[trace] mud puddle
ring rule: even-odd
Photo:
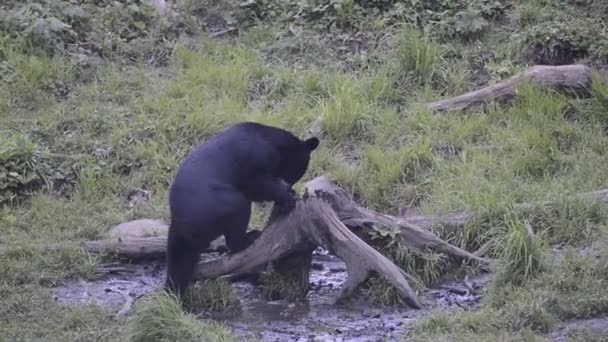
[[[240,282],[232,284],[241,301],[241,309],[235,312],[225,313],[203,312],[200,317],[220,321],[232,328],[235,333],[245,339],[255,337],[262,341],[388,341],[399,340],[415,320],[425,313],[405,307],[379,307],[356,299],[345,305],[334,305],[333,302],[339,293],[347,274],[345,264],[337,258],[317,251],[313,257],[313,269],[310,276],[311,289],[304,303],[289,303],[285,301],[267,301],[262,298],[259,289],[250,283]],[[115,312],[125,311],[138,298],[159,288],[164,280],[164,263],[141,265],[118,265],[106,267],[100,276],[93,280],[67,282],[52,290],[57,301],[64,304],[95,303]],[[428,308],[439,307],[445,310],[459,310],[477,307],[480,299],[479,290],[487,280],[479,275],[466,282],[460,281],[445,283],[438,287],[426,290],[420,297]]]

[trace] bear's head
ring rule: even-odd
[[[308,168],[311,153],[317,148],[320,142],[318,138],[312,137],[305,140],[301,140],[299,146],[293,148],[284,159],[284,162],[281,169],[282,178],[291,185],[297,183],[304,175]]]

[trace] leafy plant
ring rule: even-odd
[[[298,23],[316,27],[325,31],[329,29],[346,30],[358,30],[371,26],[373,21],[371,18],[381,18],[388,25],[404,21],[416,25],[420,28],[424,28],[428,25],[441,28],[441,37],[448,38],[459,36],[465,38],[470,38],[482,32],[487,25],[487,21],[503,13],[507,6],[507,0],[478,0],[473,2],[461,0],[454,1],[444,0],[423,1],[419,0],[376,0],[372,1],[356,0],[319,0],[285,1],[280,2],[264,0],[254,1],[246,1],[240,6],[246,10],[238,12],[240,20],[252,23],[252,18],[259,20],[277,20],[287,23]]]
[[[24,136],[20,135],[13,135],[15,136],[0,139],[0,204],[5,204],[12,201],[24,199],[33,192],[38,191],[42,188],[49,190],[53,189],[54,185],[61,183],[70,183],[75,179],[75,175],[74,171],[69,164],[64,165],[57,159],[52,158],[50,155],[41,151],[37,145]]]

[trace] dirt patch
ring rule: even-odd
[[[104,307],[113,312],[121,310],[127,300],[126,296],[135,299],[152,292],[161,286],[164,280],[165,270],[164,264],[156,263],[151,263],[147,264],[122,264],[114,266],[110,265],[103,268],[99,271],[99,276],[87,281],[81,279],[62,283],[61,285],[53,289],[53,296],[56,301],[63,304],[96,304]]]
[[[413,321],[420,318],[426,312],[413,310],[406,307],[386,307],[374,306],[367,302],[360,300],[344,305],[334,305],[333,302],[346,279],[346,265],[336,257],[322,253],[316,253],[313,257],[313,268],[310,279],[311,289],[305,303],[290,303],[286,301],[267,301],[262,298],[260,289],[251,284],[244,282],[235,282],[233,286],[241,301],[241,309],[227,313],[201,312],[200,317],[221,321],[232,329],[234,333],[245,338],[254,336],[263,341],[338,341],[345,340],[357,342],[391,340],[403,336]],[[162,285],[165,276],[164,263],[150,263],[143,265],[112,265],[105,267],[97,278],[86,281],[82,280],[66,282],[52,290],[57,301],[64,304],[74,304],[95,303],[115,312],[122,310],[126,303],[154,291]],[[422,301],[432,308],[440,307],[446,310],[458,310],[474,308],[479,304],[480,295],[475,293],[487,280],[483,277],[476,277],[469,280],[467,287],[461,282],[450,282],[425,291],[421,296]]]

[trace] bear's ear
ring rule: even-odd
[[[307,139],[305,142],[305,144],[309,151],[313,151],[314,150],[318,147],[319,143],[319,139],[315,137],[314,137]]]

